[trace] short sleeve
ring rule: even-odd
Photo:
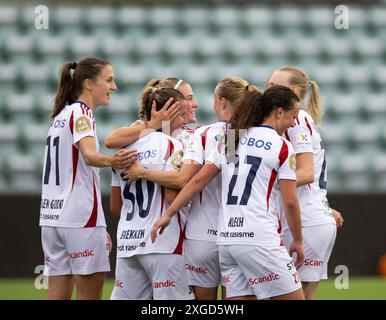
[[[205,159],[204,158],[204,152],[202,144],[201,137],[196,131],[194,134],[191,134],[189,139],[186,143],[183,161],[192,160],[202,165],[203,165]]]
[[[294,127],[288,129],[288,136],[289,140],[293,146],[296,153],[304,153],[313,152],[312,139],[312,137],[308,128],[304,125],[301,124]]]
[[[81,105],[78,106],[80,107],[74,108],[73,119],[73,144],[75,144],[79,142],[83,138],[88,136],[95,137],[94,128],[93,121],[94,123],[94,118],[91,110],[87,109]]]
[[[287,150],[286,154],[286,158],[280,161],[283,161],[279,168],[278,173],[278,180],[286,179],[287,180],[296,180],[296,154],[294,151],[294,149],[291,144],[283,140],[283,143],[286,144]]]
[[[216,143],[216,144],[209,152],[208,150],[208,155],[206,159],[206,162],[209,162],[215,165],[220,169],[221,169],[221,165],[222,163],[226,163],[226,160],[225,156],[222,151],[222,142],[220,141]]]

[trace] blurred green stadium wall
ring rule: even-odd
[[[329,274],[332,275],[336,266],[341,265],[347,266],[351,276],[377,275],[377,261],[385,252],[385,234],[386,226],[385,211],[380,209],[385,207],[385,200],[383,195],[356,196],[348,195],[330,196],[330,202],[333,207],[343,212],[345,221],[344,226],[338,233],[329,266]],[[40,198],[36,196],[9,196],[0,198],[1,207],[0,224],[1,228],[0,239],[0,277],[33,277],[36,266],[43,264],[43,256],[40,239],[39,214]],[[103,201],[108,225],[108,230],[112,236],[114,243],[116,243],[115,235],[118,218],[109,216],[108,197],[104,197]],[[111,257],[112,271],[115,267],[115,252],[113,251]],[[115,273],[111,272],[111,277]]]

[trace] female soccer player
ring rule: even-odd
[[[151,120],[147,120],[145,117],[145,111],[142,106],[139,111],[139,119],[130,126],[116,129],[109,133],[105,140],[105,144],[108,148],[113,149],[124,147],[129,144],[137,140],[140,136],[155,130],[161,129],[164,121],[172,121],[179,113],[179,103],[176,102],[169,108],[174,99],[170,98],[165,104],[165,106],[157,112],[155,109],[155,104],[152,105]],[[156,87],[157,89],[166,88],[172,88],[178,91],[184,95],[186,102],[186,113],[187,123],[196,123],[196,110],[198,106],[194,98],[194,94],[191,85],[184,80],[177,78],[168,78],[161,80],[152,80],[147,83],[146,88]],[[193,131],[184,125],[184,129],[180,133],[179,138],[184,141],[188,138]]]
[[[121,214],[117,232],[117,257],[115,285],[111,299],[193,299],[194,296],[188,285],[182,253],[183,233],[183,222],[180,213],[173,217],[170,228],[155,245],[151,242],[150,231],[154,222],[167,207],[167,203],[171,202],[176,192],[148,180],[127,181],[123,180],[124,172],[116,170],[113,174],[110,205],[112,214]],[[181,166],[183,154],[183,144],[178,140],[162,132],[153,132],[141,138],[129,147],[138,149],[138,159],[144,166],[158,170],[176,170]],[[170,123],[170,132],[175,135],[186,121],[186,116],[183,110],[185,102],[184,96],[175,89],[161,88],[154,87],[145,87],[142,97],[144,116],[147,121],[151,120],[152,101],[155,101],[157,109],[164,105],[170,97],[181,103],[182,110]]]
[[[274,72],[268,81],[268,87],[279,84],[288,87],[296,93],[303,106],[305,95],[309,95],[306,110],[301,109],[297,118],[295,126],[288,129],[283,136],[289,140],[295,149],[297,168],[296,172],[297,180],[297,192],[299,200],[302,219],[303,242],[305,255],[305,262],[299,271],[306,299],[314,299],[319,281],[327,278],[327,264],[332,251],[336,235],[336,224],[339,228],[344,222],[339,212],[330,209],[327,198],[327,171],[324,145],[318,130],[318,126],[323,113],[319,100],[319,88],[316,82],[309,79],[307,75],[299,69],[291,67],[284,67]],[[288,249],[291,242],[291,235],[283,218],[283,240]]]
[[[48,299],[70,299],[75,284],[78,299],[101,299],[105,272],[110,271],[108,245],[108,238],[101,200],[99,173],[98,167],[110,167],[123,168],[131,164],[131,159],[136,153],[128,150],[117,152],[113,157],[99,154],[99,145],[96,133],[96,125],[93,113],[97,106],[109,104],[111,95],[116,89],[113,69],[109,62],[101,59],[88,57],[78,62],[68,62],[62,66],[60,79],[54,102],[51,125],[48,131],[42,181],[42,193],[40,217],[40,225],[42,229],[42,243],[45,259],[45,268],[44,273],[48,278]]]
[[[189,284],[193,286],[197,300],[216,300],[218,286],[222,284],[219,261],[218,248],[216,241],[219,208],[221,207],[221,178],[216,176],[197,196],[192,199],[189,212],[187,213],[186,238],[184,245],[185,266],[188,274]],[[181,189],[184,185],[175,185],[182,180],[184,184],[199,170],[212,151],[217,145],[224,135],[225,129],[225,122],[229,121],[234,111],[241,102],[245,91],[246,81],[236,77],[229,77],[220,81],[217,87],[218,94],[223,98],[215,103],[214,110],[219,121],[215,123],[197,128],[194,133],[191,141],[185,149],[184,162],[180,172],[171,172],[150,170],[134,164],[126,171],[130,180],[141,178],[148,179],[168,187]]]
[[[226,284],[227,298],[234,299],[258,298],[293,299],[305,299],[303,294],[296,270],[303,264],[303,254],[299,206],[296,194],[295,156],[291,145],[279,136],[275,130],[280,131],[294,125],[300,106],[298,97],[288,88],[281,86],[274,86],[261,94],[254,85],[245,85],[244,97],[230,120],[230,130],[235,130],[235,141],[232,145],[232,131],[227,132],[226,153],[222,152],[221,143],[214,150],[203,167],[182,190],[169,208],[154,225],[152,229],[152,241],[156,238],[159,229],[161,234],[176,211],[188,201],[221,171],[222,181],[222,210],[220,214],[217,241],[219,245],[221,272]],[[275,211],[275,202],[280,193],[282,195],[286,216],[294,239],[290,253],[297,252],[297,259],[294,266],[290,257],[284,247],[280,246],[280,236],[278,232],[278,223]],[[224,99],[215,88],[215,104]],[[240,129],[247,129],[247,133],[241,134]]]

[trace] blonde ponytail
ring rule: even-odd
[[[321,107],[320,102],[320,95],[319,91],[320,91],[318,84],[315,81],[311,80],[309,82],[309,96],[307,105],[306,110],[310,115],[313,119],[316,125],[319,126],[319,124],[324,114],[324,109]]]
[[[308,92],[309,96],[306,108],[306,112],[310,114],[314,121],[318,127],[322,117],[323,117],[324,111],[320,104],[319,85],[314,81],[309,79],[308,75],[301,70],[297,68],[293,67],[283,67],[278,70],[281,71],[290,73],[289,84],[299,87],[299,91],[298,95],[303,104],[303,102]]]

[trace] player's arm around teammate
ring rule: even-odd
[[[173,211],[176,211],[180,205],[183,205],[189,199],[189,195],[195,193],[207,183],[207,180],[209,180],[213,177],[219,172],[219,168],[217,164],[213,165],[206,164],[201,170],[185,187],[178,196],[172,205],[166,213],[157,221],[153,227],[152,232],[152,239],[154,242],[158,229],[162,232],[169,222],[170,217],[173,215]],[[285,196],[288,209],[288,219],[291,220],[291,229],[294,233],[294,237],[295,239],[293,248],[298,254],[299,258],[297,262],[298,266],[302,264],[302,255],[301,234],[299,214],[298,206],[296,196],[296,185],[295,181],[293,181],[288,183],[284,183],[287,188],[293,187],[292,193],[288,192]],[[277,296],[277,298],[302,298],[301,288],[299,292],[299,284],[290,284],[291,280],[293,283],[292,275],[288,274],[287,266],[289,265],[283,264],[285,259],[288,263],[289,257],[285,258],[281,255],[281,272],[283,272],[283,277],[287,280],[282,280],[279,282],[284,282],[280,285],[283,286],[280,290],[276,289],[275,293],[271,293],[271,295],[267,295],[267,293],[259,295],[257,293],[256,296],[261,297]],[[270,120],[273,120],[273,123],[268,122],[262,124],[275,126],[277,117],[284,118],[284,126],[289,126],[294,120],[292,113],[296,112],[296,108],[291,109],[290,112],[283,111],[282,109],[275,105],[276,108],[281,109],[277,112],[268,112],[268,107],[263,109],[266,113],[270,115]],[[243,294],[236,294],[237,295],[244,299],[245,298],[252,297],[253,293],[250,289],[248,283],[248,279],[245,279],[245,290],[242,290]],[[250,102],[254,101],[252,97],[255,95],[257,89],[251,89],[249,93],[248,89],[249,85],[248,85],[243,88],[244,92],[248,92],[246,101],[248,102],[248,106],[252,108],[252,105],[249,105]],[[248,114],[248,108],[243,108],[237,115],[236,119],[245,118]],[[224,212],[224,201],[229,203],[229,192],[223,192],[223,210]],[[235,297],[235,291],[230,286],[230,291],[229,293],[231,297]],[[253,117],[258,115],[254,113],[250,115],[251,119],[251,123],[254,123]],[[232,175],[231,183],[234,187],[235,180],[235,176]],[[287,108],[292,107],[292,103],[288,102]],[[295,101],[297,100],[292,92],[292,97],[295,100],[288,100],[291,101]],[[280,161],[287,163],[288,168],[288,158],[286,162],[284,158]],[[277,140],[281,140],[277,135],[273,138]],[[286,173],[280,174],[279,170],[279,176],[284,177]],[[250,197],[248,196],[243,196],[244,201]],[[283,93],[285,94],[290,94],[291,91],[287,89],[288,92]],[[248,179],[249,182],[252,183],[254,179]],[[236,211],[234,206],[231,210],[232,212]],[[265,212],[263,216],[265,220],[267,216]],[[290,291],[293,290],[293,292],[286,294],[282,294]],[[270,102],[271,105],[274,102],[267,98]],[[280,253],[283,255],[284,253],[281,249]],[[227,297],[228,295],[228,283],[227,285]],[[221,235],[223,230],[218,231]],[[240,218],[238,218],[234,221],[239,221]],[[224,234],[228,234],[230,233],[225,231]],[[275,96],[275,92],[273,92],[272,96]],[[232,197],[231,202],[233,202],[234,197]],[[276,243],[276,240],[271,240],[275,243]],[[227,181],[226,185],[229,184],[229,181]],[[256,232],[253,234],[257,234],[260,232]],[[275,237],[274,233],[271,237]],[[293,180],[293,175],[290,175]],[[269,233],[269,230],[264,231]],[[270,224],[275,222],[271,221]],[[239,128],[245,128],[244,126]],[[204,172],[205,169],[208,172]],[[224,184],[224,178],[223,180],[223,186]],[[221,260],[221,254],[220,256],[220,262]],[[288,288],[286,284],[286,283],[288,283]],[[223,169],[226,171],[228,169]],[[234,222],[229,224],[234,224]],[[267,130],[270,132],[270,129]],[[282,155],[279,157],[282,158]],[[249,194],[248,192],[245,194]],[[228,197],[228,201],[226,200]],[[284,277],[285,273],[286,277]]]
[[[127,181],[123,180],[123,170],[114,170],[112,177],[113,193],[111,203],[111,208],[114,214],[120,212],[121,217],[117,228],[117,251],[116,280],[111,299],[192,299],[194,296],[189,288],[184,267],[184,260],[182,255],[183,229],[182,221],[179,215],[172,221],[173,229],[157,244],[153,245],[150,240],[150,229],[154,221],[165,208],[168,202],[173,200],[173,192],[156,183],[147,180]],[[154,132],[139,139],[131,146],[138,149],[138,159],[144,165],[159,170],[176,170],[181,163],[182,153],[182,142],[162,132]],[[184,95],[172,88],[157,89],[156,87],[145,88],[142,95],[147,119],[150,120],[152,101],[156,101],[158,110],[171,96],[184,103]],[[170,132],[174,132],[186,122],[184,112],[180,113],[170,124]]]
[[[154,243],[157,237],[158,229],[160,234],[164,231],[165,227],[169,224],[174,214],[183,207],[187,205],[192,198],[196,195],[220,172],[218,168],[214,165],[210,163],[206,163],[198,172],[184,187],[179,193],[167,210],[156,222],[153,226],[151,232],[151,238]]]
[[[144,101],[141,101],[138,124],[129,127],[119,128],[112,131],[106,138],[105,143],[108,148],[113,148],[122,147],[132,143],[142,136],[152,132],[157,129],[163,129],[168,130],[167,125],[179,114],[181,107],[180,102],[176,102],[172,104],[174,98],[170,98],[161,110],[157,111],[155,108],[155,102],[152,103],[151,115],[146,116]],[[125,179],[133,181],[139,179],[149,180],[170,188],[179,189],[200,169],[199,164],[193,161],[186,161],[181,166],[180,170],[176,171],[168,171],[160,172],[142,167],[138,161],[126,172]],[[167,88],[173,88],[183,94],[185,98],[186,112],[186,123],[196,123],[196,118],[195,113],[198,106],[194,98],[194,94],[190,84],[184,80],[177,78],[167,78],[162,80],[151,80],[146,86],[146,88],[154,88],[158,89]],[[191,134],[183,128],[178,138],[187,144]]]
[[[156,130],[161,129],[163,122],[169,122],[173,120],[178,115],[180,106],[179,101],[173,104],[173,98],[170,98],[161,110],[156,111],[156,105],[153,101],[151,116],[151,120],[147,121],[138,120],[132,125],[127,127],[123,127],[115,129],[108,134],[104,142],[107,148],[112,149],[122,148],[129,144],[133,143],[140,138],[140,137],[153,132]]]
[[[75,284],[78,299],[101,299],[105,272],[110,270],[108,255],[109,244],[101,201],[99,174],[97,167],[114,166],[124,168],[132,163],[135,158],[135,151],[119,151],[113,156],[99,154],[95,119],[93,113],[97,106],[109,104],[111,95],[116,89],[113,68],[109,62],[96,58],[86,58],[76,63],[67,62],[62,66],[59,84],[54,101],[54,106],[51,116],[53,120],[48,132],[43,178],[42,201],[40,216],[40,224],[42,228],[42,244],[45,257],[45,274],[48,278],[48,299],[70,299]]]
[[[126,127],[118,128],[109,133],[105,140],[105,146],[111,149],[121,148],[136,141],[142,136],[163,128],[165,126],[178,116],[181,105],[178,101],[173,103],[173,98],[170,98],[165,104],[163,108],[158,111],[156,110],[154,100],[152,103],[151,115],[146,116],[145,108],[142,100],[138,116],[139,119],[130,126]],[[152,80],[148,82],[145,88],[155,88],[159,89],[166,88],[173,88],[183,94],[185,98],[187,106],[187,123],[196,123],[196,117],[195,113],[198,106],[194,98],[194,93],[189,83],[184,80],[177,78],[167,78],[160,80]]]

